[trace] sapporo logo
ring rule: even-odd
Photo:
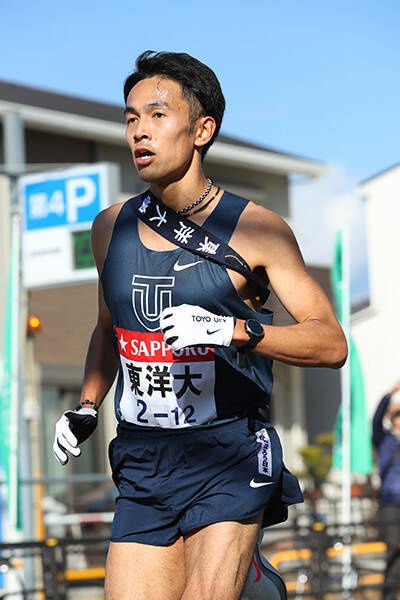
[[[159,318],[162,311],[172,305],[172,288],[174,287],[175,277],[151,277],[139,275],[133,275],[132,282],[132,303],[135,314],[140,323],[150,332],[154,332],[159,330]]]

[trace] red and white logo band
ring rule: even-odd
[[[214,349],[207,347],[190,347],[174,352],[164,339],[164,335],[160,332],[151,333],[135,332],[115,327],[117,335],[120,354],[126,358],[141,362],[166,362],[170,363],[179,362],[208,362],[214,360]]]
[[[163,333],[157,332],[135,332],[115,327],[117,337],[124,384],[119,406],[120,417],[137,425],[177,428],[203,424],[215,419],[216,414],[214,393],[215,381],[215,370],[214,349],[206,347],[190,347],[174,352],[165,342]]]

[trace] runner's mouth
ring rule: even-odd
[[[137,166],[145,166],[149,164],[152,160],[155,154],[148,149],[146,148],[137,148],[134,153],[135,158]]]

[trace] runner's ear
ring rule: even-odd
[[[208,143],[209,143],[213,136],[215,132],[216,128],[216,124],[214,118],[210,116],[203,116],[199,118],[195,127],[196,135],[195,139],[194,144],[197,149],[200,149]]]

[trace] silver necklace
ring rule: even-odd
[[[204,205],[191,212],[185,214],[184,216],[186,217],[191,216],[199,212],[204,210],[217,196],[220,190],[220,186],[219,185],[214,195],[209,199],[207,201]]]
[[[211,179],[207,178],[208,185],[206,190],[198,200],[182,209],[176,210],[177,214],[182,214],[188,212],[202,202],[204,199],[209,193],[212,186],[212,182]]]

